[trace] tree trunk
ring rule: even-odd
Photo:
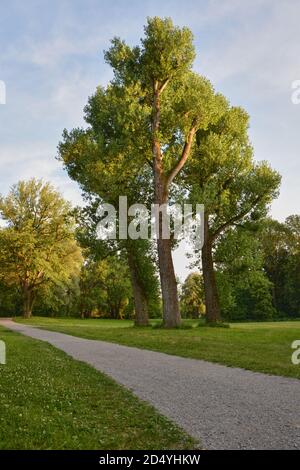
[[[162,294],[163,310],[163,320],[164,326],[170,328],[178,326],[181,324],[177,287],[177,283],[175,275],[172,257],[171,240],[162,238],[162,214],[159,212],[158,220],[155,221],[159,228],[157,242],[159,268]],[[159,138],[160,118],[160,92],[158,88],[158,83],[154,83],[154,90],[152,132],[152,146],[153,164],[154,186],[154,202],[159,205],[168,203],[168,183],[163,171],[162,156]]]
[[[32,311],[34,299],[34,293],[32,289],[26,285],[23,288],[23,317],[27,319],[31,317],[32,315]]]
[[[159,268],[161,285],[163,308],[163,320],[164,326],[170,328],[179,326],[181,323],[177,287],[177,283],[174,270],[171,248],[171,240],[158,238],[157,242],[158,250]]]
[[[91,318],[91,311],[85,310],[83,312],[82,310],[80,315],[82,319]]]
[[[162,295],[163,309],[163,323],[165,327],[170,328],[180,326],[181,322],[181,318],[179,306],[177,286],[177,282],[175,274],[172,256],[172,252],[171,239],[163,238],[162,221],[162,213],[159,211],[157,222],[159,226],[157,242],[159,269]],[[167,191],[162,181],[162,177],[159,173],[155,175],[155,203],[160,205],[167,204],[168,198]]]
[[[192,318],[195,319],[199,318],[199,311],[198,307],[194,307],[192,313]]]
[[[202,249],[202,265],[204,284],[205,299],[206,313],[206,321],[209,323],[215,323],[221,320],[219,301],[214,269],[212,251],[212,240],[210,236],[209,231],[208,217],[206,214],[204,217],[204,243]]]
[[[110,317],[113,319],[118,319],[119,314],[118,305],[115,304],[117,303],[114,303],[110,305]]]
[[[127,251],[128,258],[128,262],[131,276],[131,281],[133,292],[135,311],[135,326],[148,326],[149,322],[148,301],[142,283],[139,278],[139,274],[134,256],[129,248]]]

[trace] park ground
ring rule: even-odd
[[[230,324],[230,328],[199,326],[199,321],[185,320],[183,328],[170,330],[170,329],[157,328],[157,321],[152,321],[153,327],[133,327],[133,322],[129,320],[82,319],[75,319],[40,317],[35,317],[29,320],[16,319],[26,324],[38,326],[43,328],[85,338],[107,341],[135,347],[157,351],[179,356],[205,360],[235,367],[239,367],[249,370],[290,377],[300,378],[300,366],[292,365],[291,356],[293,352],[291,345],[294,340],[300,339],[300,321],[245,323],[236,323]]]
[[[0,338],[6,342],[8,363],[1,367],[0,397],[2,405],[0,415],[0,449],[198,449],[201,444],[160,414],[152,407],[139,399],[130,392],[105,375],[86,364],[73,359],[45,342],[32,339],[0,327]],[[76,319],[36,317],[29,320],[14,319],[18,322],[89,339],[97,339],[145,349],[158,351],[177,356],[188,357],[271,374],[300,378],[300,366],[291,364],[292,341],[300,338],[300,321],[232,324],[229,328],[198,326],[199,322],[190,320],[184,322],[183,328],[172,330],[158,328],[158,321],[153,321],[151,327],[137,328],[128,320]]]

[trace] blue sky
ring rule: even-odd
[[[217,90],[223,92],[233,104],[244,106],[251,116],[251,135],[256,159],[267,159],[283,176],[280,198],[272,206],[272,215],[281,220],[291,213],[300,213],[299,182],[300,165],[299,145],[300,106],[291,103],[291,83],[300,78],[300,0],[189,0],[113,1],[99,0],[39,1],[35,0],[11,1],[0,4],[0,80],[5,81],[7,89],[7,104],[0,106],[0,192],[5,194],[12,183],[34,176],[42,177],[53,182],[67,198],[76,203],[80,201],[80,193],[75,183],[68,179],[55,159],[56,147],[64,127],[71,128],[82,124],[82,111],[89,95],[93,93],[97,85],[107,83],[112,74],[103,60],[103,50],[109,47],[109,40],[116,35],[135,45],[143,33],[146,16],[171,16],[176,24],[189,26],[194,33],[197,56],[194,69],[209,78]]]

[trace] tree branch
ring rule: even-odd
[[[161,94],[167,86],[169,82],[170,79],[168,77],[162,84],[159,89],[159,93]]]
[[[223,230],[232,225],[239,220],[244,217],[259,203],[263,196],[262,194],[261,196],[257,197],[249,209],[243,211],[231,218],[212,233],[212,238],[214,241]]]
[[[167,187],[170,187],[169,186],[180,171],[184,165],[190,153],[191,148],[196,130],[196,126],[193,126],[190,131],[186,140],[182,153],[181,157],[177,163],[173,168],[167,177],[166,182]]]

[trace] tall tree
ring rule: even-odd
[[[131,48],[116,37],[112,42],[112,46],[105,54],[106,61],[113,67],[114,78],[106,89],[99,88],[86,107],[86,120],[91,127],[88,131],[89,149],[81,153],[80,164],[77,155],[64,153],[64,146],[60,145],[60,153],[70,172],[79,180],[86,182],[90,174],[91,166],[87,169],[85,163],[93,158],[93,176],[98,169],[98,179],[113,169],[116,183],[121,183],[120,190],[129,185],[133,175],[145,174],[145,168],[150,167],[152,172],[152,201],[160,206],[168,204],[171,185],[184,166],[191,153],[197,131],[201,129],[206,129],[209,123],[215,122],[225,101],[223,97],[215,94],[210,82],[190,70],[195,56],[191,32],[186,28],[175,27],[170,19],[161,19],[156,17],[148,20],[140,46]],[[163,303],[163,318],[165,327],[174,327],[179,325],[181,320],[180,316],[176,281],[172,257],[172,241],[162,237],[162,212],[157,211],[157,222],[159,229],[159,236],[157,240],[158,259]],[[66,132],[64,136],[65,143],[71,137]],[[83,138],[81,133],[80,139],[86,139],[87,132]]]
[[[266,162],[256,163],[253,159],[253,151],[248,138],[248,116],[245,111],[240,108],[228,107],[216,124],[208,126],[207,130],[198,132],[197,139],[198,145],[194,147],[194,151],[186,171],[186,180],[191,196],[191,200],[205,204],[204,229],[204,241],[201,254],[205,293],[206,309],[206,317],[208,322],[216,322],[220,320],[220,308],[216,283],[213,254],[216,243],[221,234],[233,226],[264,217],[272,200],[277,196],[280,183],[280,177],[278,173],[272,170]]]
[[[50,184],[32,178],[27,182],[22,181],[13,186],[7,197],[0,197],[0,214],[6,225],[0,232],[0,246],[1,280],[8,285],[18,285],[21,291],[23,300],[23,315],[27,318],[31,317],[33,305],[37,292],[43,284],[60,282],[62,279],[66,279],[75,272],[79,271],[82,260],[81,251],[75,240],[74,233],[74,221],[71,215],[71,207]]]

